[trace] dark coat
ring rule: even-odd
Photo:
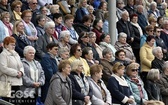
[[[123,8],[127,10],[130,16],[131,16],[131,15],[136,13],[136,9],[132,6],[132,7],[129,5],[127,5]]]
[[[161,100],[162,98],[161,99],[160,89],[157,83],[150,80],[147,80],[145,84],[145,88],[147,92],[148,96],[148,99],[151,100]]]
[[[71,79],[70,81],[69,77],[66,78],[66,80],[60,72],[59,72],[54,75],[53,76],[51,80],[50,85],[46,99],[45,104],[46,105],[72,105],[72,88]]]
[[[129,88],[128,84],[127,83],[126,80],[123,80],[124,79],[124,77],[122,77],[122,81],[120,81],[121,79],[120,80],[116,78],[117,77],[116,75],[115,76],[114,75],[109,79],[107,88],[108,88],[111,94],[112,97],[112,102],[113,104],[117,104],[117,105],[120,104],[120,105],[128,105],[126,102],[127,102],[126,97],[128,98],[131,97],[132,94],[130,88]],[[120,78],[119,76],[118,78]],[[119,84],[119,82],[121,83]],[[126,86],[126,84],[128,85]],[[124,81],[125,81],[125,82]],[[123,82],[124,82],[124,83]],[[133,97],[133,96],[132,97]]]
[[[134,40],[131,44],[132,49],[140,49],[140,33],[137,27],[133,25],[132,26],[133,30],[135,34],[134,39]]]
[[[136,36],[134,35],[134,31],[132,26],[130,22],[128,21],[124,22],[122,18],[117,22],[117,27],[118,33],[119,33],[123,32],[127,34],[127,43],[131,44],[131,37],[132,37]],[[128,25],[128,29],[127,27]],[[127,24],[127,25],[126,26],[126,24]]]
[[[23,52],[24,48],[25,47],[31,44],[27,38],[27,42],[19,36],[15,34],[11,35],[14,37],[16,41],[16,45],[15,50],[19,55],[21,58],[24,58]]]
[[[74,23],[81,23],[84,16],[87,15],[84,9],[82,8],[78,8],[76,12]]]
[[[101,58],[100,63],[103,67],[102,73],[103,71],[102,79],[107,86],[108,81],[111,76],[113,72],[112,71],[113,65],[112,67],[112,62],[110,62],[104,59],[102,59]]]
[[[163,31],[162,30],[160,37],[161,38],[162,38],[167,48],[168,48],[168,34],[167,34]]]
[[[72,71],[69,77],[70,77],[72,84],[72,99],[75,100],[79,100],[84,101],[84,99],[85,95],[80,92],[82,91],[80,86],[77,81],[75,77],[76,74],[77,76],[77,73],[73,71]],[[89,85],[89,91],[88,96],[90,96],[90,98],[91,98],[93,94],[91,89]],[[84,78],[87,78],[85,77],[84,76],[81,72],[81,77],[84,82]],[[88,80],[87,81],[88,83]]]
[[[92,31],[95,32],[96,36],[96,42],[98,45],[101,41],[101,39],[100,38],[103,33],[103,31],[101,30],[96,29],[98,28],[93,28]]]
[[[42,88],[42,101],[44,102],[45,99],[47,94],[48,89],[50,84],[50,80],[51,78],[58,70],[57,64],[55,59],[51,57],[49,53],[47,53],[43,56],[45,57],[42,57],[41,64],[44,71],[45,77],[45,83],[43,87]]]
[[[159,69],[160,73],[163,73],[163,66],[165,61],[163,60],[159,60],[159,59],[155,57],[156,58],[152,61],[151,66],[151,68]]]
[[[79,36],[81,33],[82,32],[90,32],[91,28],[90,30],[90,27],[88,27],[81,23],[75,23],[77,24],[73,24],[73,26],[75,30],[78,34]]]
[[[147,20],[144,14],[140,13],[137,12],[138,18],[138,23],[142,29],[143,30],[143,34],[145,34],[145,28],[148,24]]]
[[[37,35],[38,37],[44,35],[45,33],[44,28],[40,26],[37,25],[36,29],[37,31]]]
[[[36,59],[42,60],[40,59],[46,54],[44,53],[48,53],[47,52],[46,46],[50,43],[57,43],[59,42],[52,36],[51,36],[53,41],[51,42],[50,41],[50,36],[45,33],[44,35],[39,37],[35,44],[36,52]]]
[[[160,88],[160,92],[162,96],[162,99],[165,104],[166,105],[168,105],[168,76],[163,73],[161,78],[158,83],[158,84]]]

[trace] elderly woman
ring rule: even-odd
[[[162,48],[160,47],[156,47],[154,48],[153,48],[152,52],[155,57],[156,58],[152,61],[151,68],[159,69],[160,73],[164,72],[163,71],[163,67],[165,60],[164,62],[163,57]]]
[[[113,56],[115,56],[116,49],[115,48],[111,43],[111,38],[109,34],[102,34],[100,38],[100,43],[99,44],[102,49],[109,48],[113,51],[112,52]]]
[[[141,63],[140,61],[141,65],[141,77],[144,83],[146,81],[146,77],[148,73],[149,70],[150,72],[151,64],[151,63],[154,59],[154,55],[152,54],[152,50],[154,46],[155,40],[154,36],[148,36],[146,42],[140,49],[140,59]]]
[[[45,54],[42,58],[41,63],[43,69],[45,74],[45,84],[42,88],[42,102],[44,102],[46,98],[47,93],[49,86],[51,77],[57,72],[57,65],[56,58],[58,51],[58,45],[54,43],[51,43],[46,46],[48,52],[46,53]]]
[[[135,54],[136,60],[139,64],[140,62],[139,56],[140,46],[140,38],[143,34],[143,32],[139,24],[138,23],[138,15],[137,14],[133,14],[130,16],[131,24],[132,26],[135,34],[134,39],[134,40],[131,45],[131,46],[133,50],[134,56]]]
[[[68,75],[70,75],[71,69],[70,63],[71,64],[68,60],[64,60],[62,61],[61,61],[58,67],[59,72],[58,72],[52,76],[51,81],[50,79],[50,84],[47,96],[44,104],[47,105],[73,105],[72,102],[72,88],[71,84],[72,84],[70,79],[69,79]]]
[[[23,52],[25,46],[30,45],[31,45],[31,43],[27,37],[27,36],[24,32],[24,26],[22,20],[18,20],[20,21],[16,21],[13,28],[13,35],[12,35],[16,40],[16,45],[15,49],[17,53],[18,53],[21,58],[23,58],[24,57]]]
[[[149,101],[150,100],[162,100],[162,97],[160,93],[160,88],[157,83],[158,81],[159,79],[160,81],[160,74],[158,69],[152,69],[148,72],[147,76],[147,80],[145,84],[145,88],[148,94]]]
[[[65,31],[61,31],[60,34],[59,43],[58,41],[59,48],[65,47],[69,49],[70,51],[71,45],[69,44],[70,38],[70,32],[67,30],[63,30]]]
[[[38,37],[44,35],[45,33],[44,26],[46,22],[46,16],[41,14],[36,17],[37,24],[36,28],[37,32],[37,35]]]
[[[64,18],[64,24],[67,29],[70,33],[70,41],[69,42],[70,44],[74,44],[78,43],[78,38],[79,36],[75,30],[73,26],[74,16],[70,14],[67,14]]]
[[[21,10],[22,6],[22,2],[18,0],[16,0],[12,2],[11,7],[12,13],[13,13],[11,21],[14,23],[15,21],[20,20],[21,20],[21,13],[22,15]]]
[[[12,34],[13,29],[13,25],[14,24],[10,23],[10,13],[8,12],[2,12],[1,15],[0,19],[1,19],[4,25],[1,27],[4,27],[5,32],[5,36],[11,36]],[[4,36],[4,35],[3,34],[3,36]]]
[[[53,14],[58,13],[60,13],[59,5],[58,4],[54,4],[50,6],[52,7],[49,8],[51,14],[49,16],[52,20],[53,18]]]
[[[102,74],[103,67],[102,65],[94,64],[96,65],[92,65],[90,68],[91,77],[89,81],[90,83],[91,89],[92,87],[93,95],[91,100],[92,104],[93,105],[111,105],[111,95],[109,91],[103,81],[101,80],[102,76],[103,72]]]
[[[93,52],[91,47],[85,47],[82,51],[82,56],[87,62],[89,66],[96,64],[99,64],[99,61],[95,60],[93,57]]]
[[[112,98],[112,103],[115,105],[115,104],[118,105],[118,104],[123,105],[127,105],[135,103],[134,98],[132,95],[132,93],[127,82],[123,76],[124,74],[125,67],[122,63],[118,62],[116,62],[113,66],[113,71],[114,75],[113,73],[110,79],[109,79],[107,88],[108,88],[111,94]]]
[[[126,60],[130,62],[134,62],[135,61],[135,57],[131,46],[126,42],[127,38],[127,34],[126,34],[122,32],[120,33],[119,33],[118,37],[118,41],[116,41],[115,45],[114,45],[116,49],[116,50],[123,49],[126,53]]]
[[[51,21],[50,22],[46,22],[44,26],[45,34],[39,37],[37,41],[36,42],[35,46],[37,53],[36,51],[36,55],[37,59],[41,60],[41,59],[45,54],[47,51],[46,46],[50,43],[57,43],[58,42],[55,38],[54,36],[53,38],[53,35],[55,31],[55,23]]]
[[[8,80],[11,84],[11,90],[15,93],[11,94],[11,96],[15,94],[19,89],[20,91],[20,86],[23,85],[22,81],[22,77],[24,74],[24,70],[23,65],[18,54],[17,53],[14,49],[15,49],[15,45],[16,41],[13,37],[6,37],[3,42],[4,48],[1,54],[0,55],[0,75],[4,75],[3,74],[7,76]],[[4,98],[5,100],[9,102],[9,101],[13,103],[14,104],[18,104],[19,102],[17,101],[19,101],[17,97],[13,98]],[[1,76],[0,79],[1,81],[5,81],[5,77]]]
[[[46,21],[48,22],[53,20],[47,16],[49,11],[47,7],[45,6],[41,6],[39,10],[40,10],[40,14],[44,15],[45,17],[46,15]]]
[[[70,54],[69,55],[70,51],[68,48],[64,47],[61,48],[59,48],[58,53],[58,61],[65,60],[67,60],[68,59]]]
[[[114,65],[116,62],[120,62],[121,63],[125,66],[130,65],[128,64],[133,63],[126,60],[126,53],[123,49],[119,49],[121,50],[116,51],[115,56],[115,60],[113,62]]]
[[[157,8],[157,3],[155,2],[151,2],[150,6],[150,10],[148,12],[149,16],[151,14],[153,14],[155,18],[158,18],[160,15],[160,13],[158,9]]]
[[[148,99],[148,97],[147,93],[144,88],[144,85],[141,79],[138,75],[139,67],[140,65],[137,63],[133,63],[129,64],[126,68],[126,75],[125,77],[132,93],[135,99],[136,104],[137,103],[136,105],[141,105],[145,103]]]
[[[103,67],[103,71],[102,69],[103,73],[102,80],[103,80],[106,85],[107,85],[108,81],[111,76],[113,72],[112,71],[112,58],[113,58],[111,49],[109,48],[105,48],[107,49],[104,49],[102,53],[103,59],[100,60],[100,63]]]
[[[31,93],[28,96],[28,98],[24,98],[22,99],[26,100],[25,102],[24,100],[24,105],[33,104],[35,104],[36,97],[41,97],[41,86],[43,86],[45,82],[45,79],[44,72],[41,65],[38,61],[34,60],[35,52],[35,51],[34,47],[30,46],[26,46],[23,51],[24,57],[26,57],[22,59],[22,61],[24,69],[24,73],[25,75],[23,77],[23,86],[21,88],[22,91],[26,93]],[[27,103],[26,103],[27,100],[31,101]],[[33,99],[31,95],[35,96],[34,97]],[[33,91],[33,95],[32,93]],[[26,95],[25,93],[24,95]],[[33,100],[35,101],[32,101]]]
[[[168,61],[166,61],[163,66],[163,72],[161,77],[159,81],[158,82],[159,87],[160,91],[161,96],[162,94],[162,99],[165,104],[166,105],[168,104],[168,90],[167,92],[168,86],[168,80],[167,82],[168,76]],[[153,90],[153,92],[154,92],[154,91]]]
[[[32,17],[32,13],[31,10],[24,10],[22,13],[21,17],[23,20],[22,19],[25,29],[24,31],[28,38],[31,42],[31,45],[34,46],[35,42],[38,38],[37,35],[37,31],[34,25],[31,21]]]
[[[102,53],[103,49],[96,43],[96,34],[94,32],[90,32],[89,37],[89,43],[92,47],[93,48],[96,50],[100,59],[104,57],[102,57]]]
[[[72,71],[70,76],[69,76],[72,82],[72,105],[82,105],[86,104],[87,105],[87,104],[91,105],[91,99],[93,94],[92,93],[91,87],[89,86],[89,82],[85,75],[83,74],[84,66],[82,61],[78,59],[75,60],[71,63]]]
[[[84,74],[86,76],[90,76],[90,69],[88,64],[86,60],[81,57],[82,55],[82,50],[80,44],[75,44],[71,47],[70,52],[71,57],[68,59],[71,63],[75,60],[78,59],[83,62]]]

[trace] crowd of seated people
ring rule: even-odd
[[[24,0],[0,0],[0,81],[5,81],[6,76],[11,85],[11,96],[16,96],[16,97],[0,97],[1,99],[17,105],[44,105],[127,105],[168,105],[168,87],[167,82],[168,76],[168,50],[168,18],[167,1],[157,0],[116,0],[116,35],[111,35],[109,29],[110,13],[107,7],[112,5],[108,4],[108,0]],[[115,44],[111,44],[111,39],[115,38],[116,40]],[[17,97],[17,92],[22,92],[22,97]]]

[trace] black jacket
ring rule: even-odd
[[[155,57],[156,58],[152,61],[151,66],[151,68],[159,69],[160,73],[164,72],[163,71],[164,60],[159,60],[159,59]]]

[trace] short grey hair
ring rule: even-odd
[[[58,55],[60,55],[64,53],[65,52],[70,52],[70,51],[67,47],[63,47],[58,50]]]
[[[167,69],[168,67],[168,61],[166,61],[165,63],[164,61],[163,70],[163,71]]]
[[[160,74],[159,69],[152,69],[148,72],[147,76],[147,79],[150,80],[154,81],[157,80]]]
[[[153,55],[156,56],[156,54],[159,52],[157,51],[162,51],[162,48],[158,46],[156,47],[154,47],[152,51]]]
[[[127,37],[127,34],[123,32],[122,32],[118,34],[118,39],[121,37]]]
[[[50,22],[46,22],[44,26],[44,30],[45,30],[50,27],[53,26],[51,27],[55,27],[55,23],[52,21],[48,21]]]
[[[23,55],[25,56],[28,52],[29,50],[33,50],[35,54],[36,51],[34,47],[29,45],[30,46],[26,46],[23,51]]]
[[[130,14],[126,11],[123,11],[121,15],[122,18],[124,15],[128,15]]]
[[[70,36],[70,32],[67,30],[63,30],[65,31],[61,31],[60,34],[60,39],[61,41],[64,37],[69,36]]]
[[[113,51],[109,48],[105,48],[102,52],[102,55],[103,57],[107,54]]]

